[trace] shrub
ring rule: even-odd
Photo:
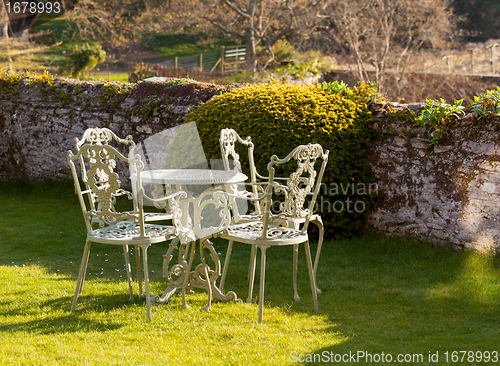
[[[136,83],[144,79],[157,76],[157,74],[153,67],[141,64],[139,64],[135,66],[133,71],[129,78],[129,83]]]
[[[479,122],[485,121],[489,121],[496,117],[500,116],[500,87],[497,86],[496,90],[487,90],[486,94],[482,94],[479,96],[474,96],[474,98],[471,102],[472,108],[472,114]]]
[[[462,105],[463,100],[458,100],[454,101],[454,105],[452,106],[448,104],[442,99],[436,101],[427,99],[426,103],[428,108],[423,110],[421,114],[415,119],[418,125],[428,128],[429,131],[432,137],[431,144],[438,145],[445,136],[449,130],[460,117],[464,116],[464,108]]]
[[[330,93],[337,94],[342,96],[350,100],[354,101],[358,103],[367,103],[371,100],[385,100],[385,97],[378,92],[377,88],[377,84],[373,82],[369,83],[361,82],[357,83],[355,87],[351,89],[342,81],[332,81],[334,82],[318,84],[319,88]]]
[[[255,146],[255,162],[259,174],[267,175],[267,164],[274,153],[282,159],[297,145],[311,143],[320,143],[325,150],[330,150],[329,160],[318,200],[318,207],[327,228],[327,235],[337,237],[358,232],[377,197],[368,194],[368,185],[376,180],[366,160],[374,135],[370,127],[372,119],[365,103],[352,101],[342,96],[325,91],[313,85],[291,85],[274,82],[270,84],[254,85],[238,89],[216,96],[198,107],[188,115],[187,123],[195,120],[207,159],[221,159],[218,141],[220,130],[224,128],[234,128],[242,137],[251,136]],[[239,152],[244,170],[248,171],[247,153],[243,150]],[[353,205],[356,201],[361,201],[355,211]]]
[[[71,62],[72,76],[77,77],[81,75],[87,74],[100,62],[104,62],[106,58],[106,53],[99,44],[94,44],[84,43],[86,44],[79,45],[74,48],[69,56],[70,64]]]

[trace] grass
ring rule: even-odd
[[[218,57],[222,46],[235,45],[234,40],[220,39],[211,38],[203,34],[195,36],[191,36],[182,34],[162,34],[154,32],[149,32],[142,37],[142,46],[157,53],[158,57],[162,57],[166,59],[178,56],[191,56],[209,52],[214,54]],[[36,26],[33,31],[43,35],[38,38],[40,42],[52,46],[41,53],[37,55],[37,61],[41,64],[49,67],[55,70],[63,68],[67,65],[68,61],[67,57],[76,45],[85,42],[80,40],[77,34],[75,24],[66,21],[63,17],[60,17]],[[113,80],[123,82],[122,78],[113,78]],[[97,66],[107,67],[108,62]],[[108,55],[110,56],[112,60],[114,55]]]
[[[172,58],[176,56],[182,56],[197,55],[201,53],[216,51],[220,52],[220,46],[228,46],[235,45],[234,40],[210,38],[202,34],[197,36],[193,36],[182,34],[161,34],[153,32],[149,32],[145,37],[144,41],[148,48],[157,52],[162,56],[168,58]]]
[[[444,352],[461,351],[499,351],[500,321],[500,276],[497,256],[468,252],[457,253],[444,248],[405,239],[370,235],[358,239],[325,242],[318,277],[320,313],[314,315],[302,247],[299,259],[299,289],[302,301],[294,303],[291,281],[292,248],[273,248],[268,251],[264,324],[257,324],[257,301],[251,304],[213,303],[211,312],[201,312],[208,295],[200,290],[187,298],[191,309],[181,310],[180,296],[174,296],[169,304],[153,308],[153,320],[147,323],[144,299],[128,303],[122,249],[93,243],[85,286],[74,315],[69,312],[85,238],[85,230],[77,199],[69,182],[1,182],[0,187],[0,244],[2,251],[0,258],[0,329],[2,342],[0,362],[15,365],[132,365],[140,364],[233,365],[249,364],[287,365],[308,354],[324,355],[363,352],[374,354],[421,354],[424,359],[404,364],[475,364],[446,362]],[[245,299],[247,290],[246,275],[250,249],[242,244],[235,244],[225,288]],[[149,249],[151,293],[161,293],[164,287],[161,270],[166,244],[157,244]],[[225,253],[225,241],[215,241],[216,251]],[[429,362],[429,353],[439,352],[439,362]],[[362,359],[358,364],[371,364]],[[253,295],[258,294],[258,282]]]
[[[123,83],[128,83],[128,73],[126,72],[116,72],[96,71],[90,73],[90,77],[94,80],[109,81],[107,80],[115,81]],[[110,76],[111,78],[108,77]]]

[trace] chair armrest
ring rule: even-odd
[[[183,196],[180,198],[187,198],[188,196],[187,192],[183,191],[177,191],[173,193],[163,197],[157,198],[153,198],[149,196],[145,193],[143,188],[141,187],[139,191],[139,193],[142,197],[146,198],[151,201],[157,203],[166,202],[171,199],[175,198],[179,196]]]
[[[270,194],[266,193],[265,193],[258,197],[254,198],[254,197],[238,195],[236,194],[229,193],[225,191],[218,191],[216,192],[220,192],[225,196],[239,199],[243,199],[248,201],[257,202],[265,198]]]
[[[290,179],[290,177],[274,177],[273,180],[276,181],[278,180],[285,181]],[[307,184],[308,180],[308,178],[304,177],[300,177],[299,180],[306,184]],[[261,179],[267,180],[270,178],[268,177],[264,177],[259,175],[260,180]],[[260,183],[265,183],[265,181],[261,182],[256,182],[257,184]],[[253,183],[248,183],[251,184]]]

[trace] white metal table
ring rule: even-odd
[[[167,169],[163,170],[146,170],[141,173],[141,181],[144,183],[168,184],[177,185],[215,185],[241,183],[248,179],[246,175],[238,171],[224,170],[194,169]]]
[[[191,195],[189,186],[198,186],[202,185],[215,186],[226,185],[230,190],[230,186],[246,181],[248,177],[244,174],[235,170],[181,169],[167,169],[163,170],[151,170],[141,172],[141,183],[150,183],[158,186],[169,185],[176,185],[178,190],[185,190]],[[158,305],[169,301],[172,295],[177,291],[182,289],[185,279],[188,266],[188,258],[189,248],[192,244],[191,258],[194,254],[194,243],[188,242],[184,243],[177,238],[170,243],[167,253],[163,257],[163,274],[167,282],[167,287],[161,296],[155,295],[151,296],[151,303]],[[210,251],[210,257],[215,264],[215,268],[206,270],[208,266],[202,263],[188,274],[188,292],[193,288],[201,288],[208,291],[216,299],[224,302],[231,301],[239,301],[235,293],[231,291],[224,295],[216,285],[216,281],[221,275],[221,269],[219,256],[208,238],[200,238],[204,249]],[[178,263],[170,266],[173,255],[175,249],[179,249],[179,256]],[[208,281],[200,276],[205,273],[210,277]],[[137,180],[136,176],[132,175],[131,180]],[[204,309],[209,310],[209,305]],[[187,206],[182,210],[188,210]]]

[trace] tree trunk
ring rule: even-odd
[[[252,27],[248,27],[245,31],[246,45],[246,56],[245,54],[246,62],[246,71],[251,72],[256,72],[257,70],[256,47],[256,43],[255,32]]]
[[[0,36],[3,38],[9,38],[9,32],[8,34],[9,26],[9,20],[8,15],[5,9],[5,7],[2,1],[0,0]]]
[[[9,38],[8,30],[9,26],[8,20],[6,23],[2,24],[0,24],[0,26],[2,30],[1,34],[2,36],[2,38]]]

